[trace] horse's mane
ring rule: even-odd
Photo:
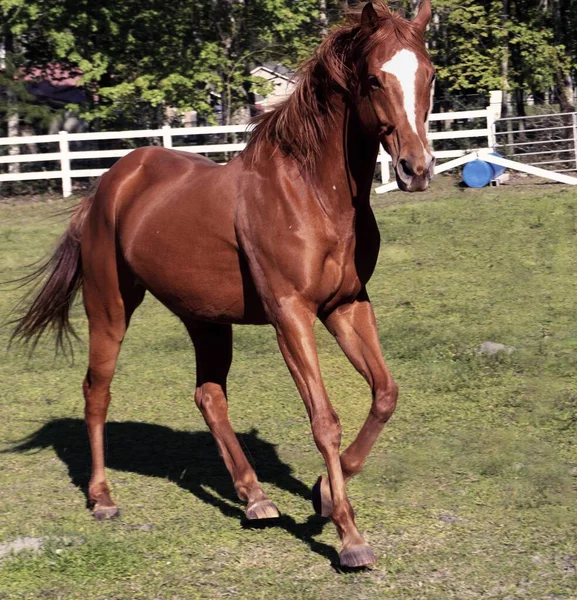
[[[334,97],[336,93],[350,97],[357,94],[359,58],[368,54],[379,44],[394,35],[404,46],[412,49],[421,55],[424,51],[422,36],[410,23],[398,13],[391,12],[381,0],[376,0],[373,5],[378,17],[378,26],[373,34],[360,25],[360,20],[363,4],[349,12],[350,24],[334,29],[317,48],[313,56],[300,67],[296,75],[297,84],[290,96],[272,111],[260,115],[254,120],[256,124],[245,151],[248,158],[254,161],[263,156],[270,156],[270,145],[297,160],[306,171],[312,172],[321,153],[329,133],[334,127],[336,108]]]

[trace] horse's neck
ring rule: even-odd
[[[367,135],[359,121],[356,111],[347,107],[344,101],[339,101],[338,109],[335,118],[334,126],[326,140],[326,150],[318,162],[315,177],[325,190],[337,209],[341,209],[347,206],[355,208],[360,208],[368,205],[378,151],[378,138]]]

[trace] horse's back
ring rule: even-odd
[[[114,164],[102,177],[99,187],[108,194],[114,193],[117,187],[122,186],[127,193],[126,195],[130,195],[131,188],[135,191],[143,184],[149,185],[155,182],[161,182],[165,185],[175,184],[181,178],[216,171],[222,167],[204,156],[161,147],[148,146],[134,150]],[[127,180],[131,181],[127,188]]]

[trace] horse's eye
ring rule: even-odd
[[[379,89],[381,88],[381,84],[379,80],[376,76],[369,76],[368,80],[369,84],[372,89]]]

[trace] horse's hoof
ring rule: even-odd
[[[247,507],[246,512],[247,519],[251,520],[264,519],[269,519],[278,518],[280,515],[278,510],[273,502],[269,499],[257,502]]]
[[[353,568],[372,567],[376,562],[376,558],[370,546],[366,545],[363,545],[342,550],[339,556],[341,567]]]
[[[103,507],[95,506],[92,511],[93,517],[98,521],[102,521],[114,519],[119,517],[120,511],[118,507],[114,506],[109,506]]]
[[[320,476],[312,488],[312,502],[315,513],[327,518],[332,514],[332,500],[330,496],[330,488],[325,478]],[[328,489],[328,500],[327,497],[327,487]]]

